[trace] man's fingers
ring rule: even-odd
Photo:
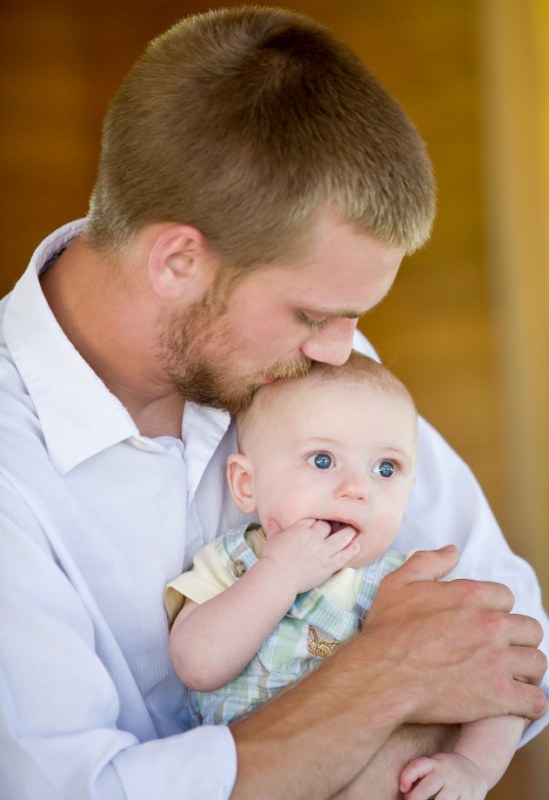
[[[513,670],[514,679],[519,682],[531,684],[537,686],[540,684],[547,670],[548,663],[545,654],[541,651],[528,646],[514,646],[511,651],[511,655],[512,661],[511,666]]]
[[[508,713],[514,714],[518,716],[522,716],[532,720],[538,719],[544,715],[547,709],[547,698],[544,692],[537,684],[517,680],[515,680],[513,689],[508,696],[509,698]]]
[[[382,643],[381,661],[385,657],[386,668],[417,687],[419,699],[408,720],[414,722],[465,722],[484,717],[513,714],[535,720],[545,713],[546,699],[539,685],[547,668],[547,658],[537,649],[543,637],[541,625],[535,620],[521,614],[512,614],[514,599],[512,592],[503,584],[465,579],[440,580],[457,564],[458,552],[451,546],[438,551],[416,553],[401,567],[384,578],[365,621],[362,635],[367,638],[369,633]]]
[[[446,582],[442,580],[454,568],[459,558],[458,550],[451,545],[440,550],[430,551],[417,551],[399,568],[385,578],[384,582],[391,583],[395,591],[399,586],[425,581],[443,581],[444,591],[449,600],[453,598],[453,603],[460,603],[464,605],[490,608],[496,611],[511,612],[514,605],[514,595],[508,587],[500,583],[457,578]]]
[[[509,629],[509,642],[513,645],[538,648],[543,638],[544,634],[542,626],[538,621],[528,616],[517,614],[511,614],[508,619]],[[544,672],[548,667],[546,662]]]
[[[448,545],[437,550],[427,551],[418,551],[414,553],[398,571],[401,577],[404,582],[410,582],[424,580],[439,580],[446,576],[457,564],[459,560],[459,553],[457,549],[454,545]]]

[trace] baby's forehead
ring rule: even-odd
[[[372,392],[399,397],[407,403],[415,414],[415,407],[411,398],[398,381],[385,383],[365,375],[344,375],[336,377],[319,372],[313,372],[305,377],[297,379],[283,380],[261,387],[256,393],[248,409],[237,417],[237,427],[239,438],[260,435],[265,432],[265,420],[273,420],[281,415],[306,413],[317,402],[325,406],[331,402],[338,411],[355,403],[363,403],[367,394]],[[322,390],[333,388],[333,392]]]
[[[282,411],[304,397],[315,393],[319,395],[323,387],[336,384],[336,379],[327,377],[316,372],[312,372],[303,377],[286,380],[282,379],[263,386],[256,392],[249,407],[242,416],[243,420],[249,416],[261,416],[265,414],[274,414]],[[337,378],[337,386],[347,385],[349,381],[345,378]]]

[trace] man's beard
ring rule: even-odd
[[[231,342],[229,333],[223,323],[224,305],[210,295],[196,303],[183,315],[174,315],[164,323],[159,345],[159,356],[166,376],[170,383],[185,400],[228,411],[235,414],[247,408],[257,390],[266,382],[302,377],[308,373],[312,362],[307,358],[288,363],[278,362],[255,376],[235,378],[231,374],[231,365],[238,365],[238,350]],[[215,362],[208,354],[215,353]]]

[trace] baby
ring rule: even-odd
[[[376,361],[355,352],[340,368],[315,362],[307,377],[265,385],[258,391],[249,409],[237,419],[240,452],[229,456],[227,472],[231,493],[243,512],[257,515],[262,525],[250,524],[229,532],[197,552],[192,569],[172,581],[166,589],[166,605],[171,623],[170,645],[175,671],[189,688],[189,702],[197,724],[226,724],[246,713],[319,665],[347,639],[360,631],[382,578],[404,562],[406,556],[388,550],[396,535],[413,485],[417,446],[417,412],[409,392],[396,377]],[[521,718],[508,717],[480,721],[464,725],[453,751],[411,761],[400,775],[400,790],[408,800],[428,800],[444,788],[444,797],[480,800],[500,778],[511,759],[524,728]]]

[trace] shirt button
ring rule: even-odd
[[[240,578],[246,571],[245,563],[241,560],[234,560],[232,567],[232,571],[235,578]]]

